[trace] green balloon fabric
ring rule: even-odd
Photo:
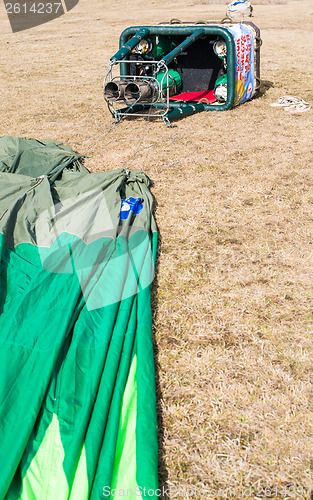
[[[151,182],[143,172],[123,169],[90,174],[81,162],[81,157],[70,148],[52,140],[42,141],[6,137],[0,139],[0,367],[0,442],[1,454],[0,497],[9,500],[92,500],[122,496],[131,498],[158,497],[158,461],[155,375],[152,333],[151,292],[157,243],[157,230],[153,215],[153,200],[149,187]]]

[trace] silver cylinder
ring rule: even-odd
[[[127,85],[127,82],[122,80],[112,80],[105,85],[104,92],[104,98],[108,101],[112,101],[123,100],[124,98],[125,89]]]
[[[152,99],[154,95],[155,91],[153,84],[146,82],[142,82],[138,81],[138,82],[133,81],[133,82],[128,83],[125,89],[124,97],[127,102],[148,101]]]

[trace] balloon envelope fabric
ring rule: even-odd
[[[123,497],[132,498],[157,497],[157,425],[151,309],[151,293],[157,242],[157,232],[153,214],[153,199],[149,189],[150,181],[143,172],[123,169],[90,174],[80,161],[80,155],[57,141],[2,137],[0,141],[0,367],[0,444],[1,454],[0,497],[9,500],[79,500]]]

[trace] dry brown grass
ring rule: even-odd
[[[253,20],[260,28],[264,43],[260,54],[264,95],[231,111],[205,113],[186,118],[171,129],[158,122],[148,122],[141,148],[131,167],[143,169],[155,182],[153,190],[157,203],[156,214],[161,238],[157,278],[153,294],[155,340],[157,352],[160,431],[160,483],[180,487],[235,488],[237,499],[245,498],[241,487],[251,488],[251,498],[256,498],[257,489],[267,484],[278,499],[291,498],[281,489],[287,485],[311,487],[313,466],[312,447],[313,425],[312,375],[313,231],[312,111],[297,116],[269,105],[285,94],[298,95],[312,103],[313,6],[310,0],[303,0],[285,5],[257,5]],[[224,5],[187,4],[185,0],[151,2],[148,10],[143,0],[135,0],[131,3],[92,0],[80,3],[72,12],[48,24],[22,33],[12,35],[2,6],[0,23],[2,48],[1,93],[2,134],[40,138],[51,137],[64,141],[81,152],[87,151],[93,156],[86,161],[93,171],[119,168],[131,158],[139,144],[145,124],[142,120],[123,122],[105,136],[101,132],[109,129],[112,120],[103,102],[101,87],[108,59],[117,47],[119,33],[128,25],[151,23],[178,17],[184,20],[221,19],[224,14]],[[209,498],[226,498],[217,493]]]
[[[256,5],[262,5],[281,4],[287,4],[289,0],[251,0],[250,2],[253,6]],[[226,1],[228,0],[195,0],[195,3],[206,4],[219,4],[228,5],[232,0]],[[302,1],[300,0],[290,0],[293,1]]]
[[[254,0],[250,2],[253,5],[260,5],[279,4],[287,4],[289,0]],[[228,0],[195,0],[196,3],[205,4],[221,4],[228,5],[232,0],[226,1]],[[296,1],[298,0],[294,0],[292,1]]]

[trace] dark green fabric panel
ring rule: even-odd
[[[137,327],[137,355],[138,359],[137,376],[138,395],[136,436],[137,442],[137,455],[136,459],[137,467],[137,484],[148,489],[156,489],[158,485],[157,469],[153,465],[157,461],[158,449],[156,440],[157,430],[156,408],[155,375],[152,333],[152,326],[151,309],[145,306],[150,296],[150,289],[146,288],[141,292],[142,296],[139,302],[138,313],[139,321]],[[146,362],[141,362],[144,358]]]
[[[0,172],[16,173],[35,178],[41,175],[47,175],[53,180],[62,172],[64,168],[69,168],[74,171],[80,171],[84,173],[88,173],[79,160],[81,156],[70,148],[57,141],[49,139],[43,140],[9,137],[0,137]]]
[[[25,249],[22,249],[23,258],[19,259],[18,252],[9,251],[16,256],[8,261],[13,261],[13,269],[7,264],[7,275],[10,281],[4,280],[4,288],[10,288],[9,302],[4,302],[3,311],[0,317],[0,361],[1,365],[0,380],[0,431],[1,457],[8,457],[1,465],[2,471],[0,478],[0,498],[3,498],[21,458],[43,403],[46,392],[64,343],[75,321],[76,305],[81,295],[80,283],[75,275],[59,275],[49,273],[33,265],[33,273],[27,276],[23,284],[19,278],[25,265]],[[35,253],[34,261],[38,259],[38,248],[32,247],[27,254]],[[2,246],[5,239],[0,235]],[[13,280],[12,275],[17,276],[17,281]]]

